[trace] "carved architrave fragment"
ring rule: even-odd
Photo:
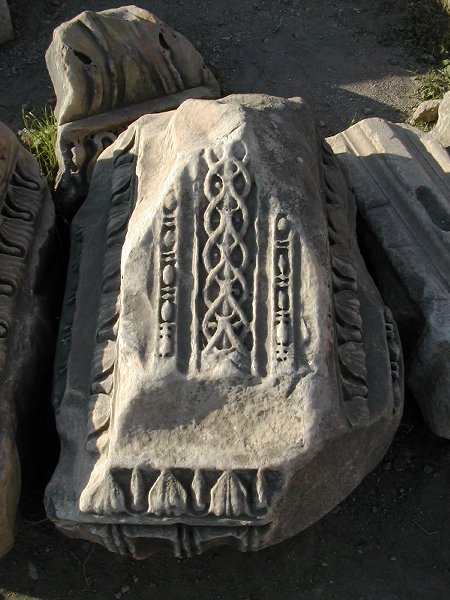
[[[144,114],[163,112],[177,108],[187,98],[214,98],[220,95],[220,89],[213,75],[205,65],[201,56],[184,36],[176,32],[151,13],[134,5],[95,13],[86,11],[55,29],[52,42],[46,54],[47,66],[57,95],[56,115],[58,126],[57,154],[59,165],[57,196],[60,208],[68,217],[72,216],[86,195],[98,156],[131,123]]]
[[[54,213],[53,204],[45,181],[40,175],[36,161],[18,142],[13,132],[0,123],[0,556],[9,550],[14,540],[14,524],[21,479],[16,440],[17,421],[23,419],[38,399],[39,383],[51,369],[52,354],[45,355],[50,329],[48,307],[43,294],[53,241]]]
[[[319,144],[311,114],[303,100],[244,94],[219,100],[187,100],[175,112],[143,116],[115,141],[100,157],[87,199],[73,221],[72,256],[58,351],[54,401],[62,439],[61,461],[45,495],[48,514],[63,531],[102,543],[111,550],[141,558],[168,545],[178,555],[196,554],[217,543],[233,543],[241,550],[257,550],[290,536],[313,523],[345,497],[381,459],[399,422],[402,406],[402,365],[396,330],[359,255],[354,233],[354,207],[348,185],[330,149]]]
[[[399,328],[405,353],[406,381],[422,410],[424,416],[432,430],[439,435],[450,439],[450,156],[432,136],[410,126],[391,123],[380,118],[366,119],[328,140],[340,161],[348,168],[355,190],[359,210],[363,219],[362,234],[383,298],[391,309]]]

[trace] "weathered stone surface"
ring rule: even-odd
[[[354,235],[354,207],[346,180],[330,150],[319,143],[309,108],[299,99],[244,95],[217,100],[187,100],[174,112],[142,117],[101,154],[88,196],[72,223],[72,252],[57,358],[54,402],[62,444],[61,460],[46,493],[47,514],[66,533],[99,542],[114,551],[142,558],[160,548],[171,547],[177,555],[192,555],[218,543],[231,543],[241,550],[256,550],[285,539],[313,523],[350,493],[383,456],[399,421],[402,407],[402,362],[395,326],[363,264]]]
[[[438,120],[435,126],[432,131],[432,135],[446,148],[450,148],[450,90],[444,96],[439,106],[438,115]]]
[[[36,402],[39,384],[46,371],[41,366],[46,357],[42,350],[49,335],[48,310],[42,294],[47,272],[47,267],[53,239],[54,209],[45,181],[40,175],[36,161],[18,142],[14,134],[4,125],[0,124],[0,459],[0,556],[8,550],[13,542],[14,522],[20,487],[20,470],[16,442],[16,430],[18,418],[26,416],[29,406]],[[47,373],[52,367],[47,363]]]
[[[46,54],[47,65],[57,96],[56,115],[59,127],[58,132],[57,152],[60,169],[57,188],[59,200],[68,216],[73,214],[86,194],[96,161],[100,153],[132,122],[144,114],[167,111],[175,108],[188,98],[214,98],[220,94],[219,86],[200,55],[185,37],[173,30],[151,13],[135,6],[126,7],[98,12],[84,12],[55,29],[52,42]]]
[[[450,438],[450,301],[449,294],[450,272],[450,158],[445,150],[429,135],[406,125],[396,125],[381,119],[367,119],[328,140],[339,159],[349,170],[354,185],[359,209],[365,223],[366,246],[382,295],[393,313],[399,327],[405,353],[407,382],[422,409],[423,415],[435,433]]]
[[[14,34],[8,5],[6,0],[0,0],[0,44],[10,41],[14,38]]]
[[[438,111],[441,100],[434,99],[432,100],[428,100],[421,103],[417,106],[412,115],[411,120],[413,124],[428,123],[433,123],[437,120],[438,116]]]

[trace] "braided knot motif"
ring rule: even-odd
[[[206,273],[206,279],[203,294],[206,310],[203,320],[202,329],[206,342],[204,354],[213,352],[221,356],[237,353],[245,356],[249,353],[244,343],[250,328],[248,319],[243,305],[249,297],[248,285],[245,274],[249,261],[249,252],[244,240],[249,224],[249,214],[245,201],[251,190],[252,180],[246,166],[248,162],[248,151],[245,143],[239,141],[206,151],[206,158],[209,169],[204,182],[204,193],[208,201],[204,216],[204,228],[208,238],[203,250],[202,257]]]

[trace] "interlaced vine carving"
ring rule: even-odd
[[[250,330],[249,321],[244,306],[249,297],[249,291],[245,273],[249,263],[249,252],[244,238],[249,227],[249,213],[245,202],[253,185],[247,166],[249,158],[246,145],[241,141],[206,151],[206,158],[209,169],[204,182],[204,193],[208,202],[204,215],[204,228],[208,238],[204,247],[202,255],[206,276],[203,296],[206,307],[206,313],[203,318],[202,329],[206,342],[203,355],[214,354],[222,357],[237,353],[242,357],[248,356],[248,350],[245,345]]]

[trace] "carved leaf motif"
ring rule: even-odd
[[[141,512],[146,509],[146,502],[145,483],[141,471],[136,466],[132,473],[130,488],[131,488],[132,502],[132,507],[134,511]]]
[[[199,511],[203,511],[206,507],[207,501],[207,487],[203,476],[200,470],[196,470],[191,486],[193,494],[194,504],[195,510]]]
[[[209,513],[217,516],[230,517],[238,517],[244,515],[251,515],[251,511],[248,505],[247,491],[237,475],[231,471],[224,471],[214,486],[211,491],[211,499]]]
[[[346,416],[348,420],[352,426],[361,426],[367,424],[370,417],[369,409],[367,404],[367,400],[362,397],[356,397],[351,400],[344,402]]]
[[[337,273],[333,271],[333,286],[336,291],[343,290],[351,290],[353,293],[357,294],[357,284],[356,279],[349,279],[341,276]]]
[[[124,495],[120,487],[116,482],[109,471],[105,478],[100,478],[88,483],[87,487],[83,491],[80,497],[79,503],[79,507],[82,512],[93,513],[99,515],[104,515],[119,514],[125,512],[125,500]]]
[[[186,512],[187,504],[187,495],[185,490],[181,484],[168,469],[164,469],[161,473],[149,492],[148,501],[148,514],[155,514],[159,516],[179,516]]]
[[[109,423],[110,415],[111,401],[109,396],[105,394],[99,394],[94,398],[92,398],[94,406],[91,417],[91,421],[90,426],[88,424],[88,433],[95,431],[99,431],[107,427]]]
[[[263,470],[259,469],[257,473],[256,482],[256,507],[261,510],[267,508],[268,504],[268,494],[266,478]]]
[[[340,358],[342,363],[348,371],[349,373],[365,382],[367,374],[364,349],[362,343],[352,342],[348,342],[341,345],[338,350]]]
[[[341,246],[332,246],[330,250],[331,254],[332,264],[334,270],[340,275],[346,277],[350,279],[356,279],[356,272],[355,268],[352,263],[351,258],[347,250]]]
[[[96,346],[94,356],[92,368],[92,376],[93,380],[103,379],[106,375],[110,373],[114,365],[116,358],[116,350],[115,343],[111,341],[107,341]]]
[[[360,328],[362,325],[362,320],[359,311],[360,304],[358,299],[353,292],[346,290],[335,293],[335,306],[337,314],[341,321],[353,326]]]
[[[342,325],[336,322],[336,327],[338,335],[339,342],[350,342],[348,341],[361,342],[362,338],[361,330],[356,328],[351,328],[347,325]]]
[[[341,375],[341,379],[342,385],[346,393],[347,397],[352,398],[358,396],[367,397],[368,389],[366,385],[358,380],[350,380]]]

